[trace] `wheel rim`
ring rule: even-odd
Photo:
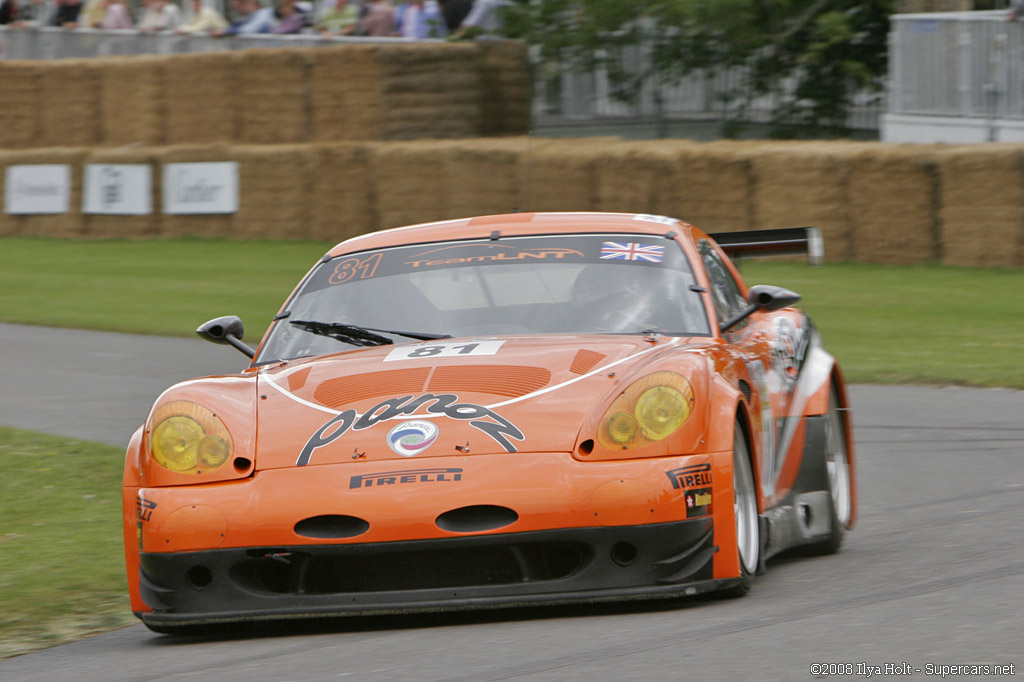
[[[756,571],[759,551],[759,534],[757,522],[757,514],[756,497],[746,444],[741,431],[737,428],[734,450],[733,475],[734,499],[734,513],[736,525],[736,537],[740,560],[747,573],[752,574]]]
[[[848,526],[851,513],[851,500],[849,468],[844,423],[834,394],[829,405],[828,419],[826,423],[826,448],[825,457],[832,501],[837,520],[843,527]]]

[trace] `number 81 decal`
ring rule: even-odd
[[[431,342],[409,346],[400,346],[391,351],[384,361],[412,360],[427,358],[452,357],[462,357],[480,355],[495,355],[505,340],[483,340],[479,341],[469,340],[457,342]]]

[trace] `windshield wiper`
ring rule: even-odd
[[[359,346],[375,346],[392,344],[393,340],[372,332],[377,332],[401,336],[418,340],[433,340],[452,337],[446,334],[435,334],[378,329],[335,322],[325,322],[301,320],[289,320],[289,323],[306,331],[319,335],[330,337],[349,344]]]

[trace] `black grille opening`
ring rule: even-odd
[[[361,518],[344,515],[324,515],[308,518],[296,523],[294,530],[296,534],[306,537],[322,539],[338,539],[358,536],[369,529],[369,523]]]
[[[474,505],[448,511],[438,516],[436,520],[437,526],[446,531],[466,533],[492,530],[510,525],[516,522],[519,518],[517,512],[506,507],[491,505]]]
[[[582,568],[593,556],[587,545],[568,543],[530,543],[519,545],[501,545],[459,548],[431,551],[385,552],[370,554],[345,552],[316,556],[304,553],[278,554],[245,560],[235,565],[231,572],[231,579],[247,589],[278,594],[322,594],[379,592],[424,589],[437,589],[509,584],[563,578]]]

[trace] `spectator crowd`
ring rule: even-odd
[[[511,0],[406,0],[394,5],[391,0],[232,0],[226,17],[217,9],[213,0],[184,0],[181,7],[174,0],[71,0],[0,0],[0,24],[15,27],[54,27],[100,29],[131,29],[146,33],[208,34],[215,36],[254,34],[317,34],[328,36],[398,37],[421,40],[431,38],[456,38],[500,34],[503,26],[501,11]]]

